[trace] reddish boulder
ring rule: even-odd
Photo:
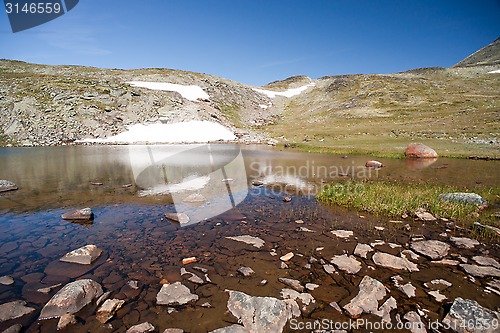
[[[438,154],[431,148],[423,144],[419,143],[410,143],[406,149],[405,153],[406,157],[419,158],[437,158]]]
[[[370,168],[380,168],[384,166],[382,163],[374,160],[370,161],[368,161],[365,163],[365,167]]]

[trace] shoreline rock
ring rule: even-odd
[[[16,184],[10,181],[6,180],[0,180],[0,193],[3,192],[18,190],[18,188]]]
[[[79,220],[86,221],[92,220],[94,219],[94,215],[91,209],[92,208],[87,207],[87,208],[80,209],[69,211],[61,215],[61,218],[65,220],[74,221],[81,221]]]
[[[421,143],[412,143],[407,146],[407,147],[405,151],[405,156],[411,158],[436,158],[439,156],[438,155],[435,150]]]

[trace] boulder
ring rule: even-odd
[[[124,300],[114,299],[107,299],[97,311],[96,319],[103,323],[103,324],[110,320],[115,314],[122,306],[125,302]]]
[[[458,297],[454,301],[448,313],[443,320],[443,323],[448,327],[455,328],[455,331],[459,332],[463,332],[476,333],[474,332],[489,333],[498,332],[498,323],[500,319],[499,313],[483,307],[475,301]]]
[[[352,255],[349,256],[346,254],[342,255],[333,256],[330,262],[337,266],[340,270],[347,272],[349,274],[355,274],[359,272],[361,270],[362,266],[360,262]]]
[[[103,291],[100,284],[90,279],[82,279],[70,283],[66,285],[54,295],[44,307],[41,312],[39,319],[45,319],[58,318],[67,313],[72,314],[76,313],[85,306],[102,295]]]
[[[412,143],[407,146],[405,153],[406,158],[407,157],[418,158],[437,158],[438,154],[431,148],[421,143]]]
[[[83,221],[93,220],[94,219],[94,215],[91,209],[87,207],[82,209],[74,210],[69,211],[61,215],[61,218],[65,220],[76,221],[82,220]]]
[[[406,270],[411,272],[414,271],[419,271],[417,264],[411,262],[405,258],[399,257],[386,253],[378,252],[373,255],[372,259],[374,263],[378,266],[400,270]]]
[[[475,193],[455,192],[457,193],[453,193],[439,194],[438,197],[439,199],[450,202],[456,202],[469,204],[473,205],[482,206],[487,204],[487,201],[484,199],[479,195]]]
[[[380,282],[366,275],[362,280],[359,285],[359,292],[349,303],[344,306],[344,308],[350,316],[354,318],[358,318],[362,313],[370,313],[374,314],[378,312],[378,301],[384,298],[386,294],[386,289],[384,285]]]
[[[0,284],[8,286],[14,284],[15,282],[13,278],[9,276],[4,276],[0,277]]]
[[[181,282],[176,282],[172,284],[164,284],[161,289],[158,293],[156,297],[156,301],[158,305],[179,306],[185,305],[197,301],[199,297],[191,292],[188,287],[181,284]]]
[[[365,164],[365,167],[370,168],[374,168],[376,169],[384,167],[384,166],[381,162],[373,160],[369,161],[368,160]]]
[[[8,303],[0,304],[0,323],[9,320],[19,318],[23,316],[31,313],[35,311],[35,309],[30,307],[26,307],[26,301],[20,300],[16,300],[18,301],[13,301]]]
[[[433,260],[437,260],[441,259],[447,255],[450,249],[450,245],[446,243],[436,240],[425,240],[411,243],[411,249],[418,253],[427,257]]]
[[[14,190],[18,190],[18,188],[16,184],[10,181],[6,180],[0,180],[0,192],[5,192]]]
[[[154,332],[155,328],[153,325],[148,322],[145,322],[131,327],[125,332],[128,333],[145,333]]]
[[[94,261],[99,258],[103,251],[95,245],[87,245],[72,251],[68,253],[59,260],[65,262],[80,264],[86,265],[90,265]]]

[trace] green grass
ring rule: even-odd
[[[454,187],[425,184],[407,184],[385,181],[354,181],[356,182],[337,183],[326,187],[323,191],[318,194],[317,199],[330,204],[343,206],[355,209],[361,211],[365,211],[377,215],[384,215],[394,217],[399,217],[405,214],[411,216],[415,216],[415,211],[420,208],[423,208],[438,218],[446,218],[462,222],[472,222],[471,213],[480,211],[477,206],[463,203],[447,202],[438,198],[439,194],[444,193],[464,191]],[[486,191],[486,196],[492,196],[499,189],[491,189]]]

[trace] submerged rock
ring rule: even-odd
[[[255,274],[255,272],[252,268],[242,266],[244,267],[240,267],[237,271],[245,277],[248,277],[254,274]]]
[[[87,245],[72,251],[68,253],[60,259],[60,261],[79,264],[90,265],[94,261],[99,258],[103,251],[95,245]]]
[[[473,260],[480,265],[485,266],[491,266],[500,269],[500,263],[495,259],[490,257],[480,256],[476,256],[472,257],[472,261]]]
[[[0,192],[5,192],[14,190],[18,190],[18,188],[16,184],[10,181],[6,180],[0,180]]]
[[[436,221],[437,219],[431,214],[423,209],[421,208],[416,211],[415,210],[415,214],[420,220],[428,222]]]
[[[481,306],[476,301],[464,299],[457,297],[454,301],[448,313],[443,320],[444,324],[458,332],[469,332],[471,333],[476,332],[489,333],[498,332],[498,322],[500,318],[499,314]]]
[[[316,307],[316,301],[313,296],[308,293],[301,293],[295,290],[284,288],[280,294],[283,299],[287,299],[292,300],[298,303],[301,312],[306,316],[310,314]]]
[[[365,167],[370,168],[381,168],[385,166],[381,163],[381,162],[373,160],[369,161],[368,160],[365,164]]]
[[[25,306],[27,301],[19,300],[17,301],[13,301],[8,303],[0,304],[0,323],[9,320],[15,319],[31,313],[35,311],[35,309],[30,307]]]
[[[282,277],[278,278],[278,281],[290,287],[299,292],[303,292],[304,290],[304,286],[301,285],[300,281],[292,279],[286,278],[280,278]]]
[[[447,255],[450,248],[449,244],[436,240],[429,240],[425,241],[420,241],[411,243],[411,249],[422,255],[423,255],[433,260],[441,259]]]
[[[405,327],[409,327],[410,332],[413,333],[426,333],[427,331],[426,326],[422,321],[420,316],[414,311],[410,311],[404,315],[403,319],[405,319],[409,324],[409,326],[405,324]]]
[[[22,325],[20,324],[16,324],[12,326],[3,331],[2,333],[19,333],[21,331],[22,327]]]
[[[182,224],[186,224],[189,223],[190,220],[188,215],[184,213],[165,213],[164,216],[170,221],[178,223],[182,225]]]
[[[349,303],[344,306],[344,308],[350,316],[355,318],[359,317],[363,313],[372,313],[374,314],[378,312],[378,301],[384,298],[386,294],[386,290],[384,285],[380,282],[374,279],[369,276],[365,276],[361,282],[359,286],[359,292]]]
[[[353,235],[353,231],[345,230],[335,230],[330,232],[336,236],[336,237],[343,238],[348,238],[352,236]]]
[[[68,314],[63,314],[60,318],[57,325],[57,330],[61,330],[66,328],[71,325],[73,325],[77,323],[77,321],[76,317],[72,314],[66,313]]]
[[[435,150],[421,143],[412,143],[407,146],[407,147],[405,151],[405,155],[406,157],[419,158],[435,158],[439,157]]]
[[[294,253],[292,252],[290,252],[280,257],[280,261],[281,260],[285,262],[289,261],[290,260],[294,257]]]
[[[362,258],[367,258],[367,254],[372,251],[373,251],[373,248],[370,246],[371,245],[358,243],[356,246],[356,248],[354,250],[354,255],[356,255]]]
[[[362,267],[361,263],[357,260],[356,260],[354,256],[349,256],[346,254],[342,255],[338,255],[333,257],[330,261],[331,263],[335,264],[338,268],[339,269],[346,272],[350,274],[354,274],[358,273],[361,269]]]
[[[5,285],[7,286],[11,285],[15,283],[14,279],[10,276],[4,276],[0,277],[0,283],[1,285]]]
[[[145,322],[131,327],[125,332],[128,333],[146,333],[153,332],[155,331],[155,327],[151,324],[149,322]]]
[[[107,299],[97,311],[96,319],[103,323],[103,324],[110,320],[115,314],[122,306],[125,302],[124,300],[114,299]]]
[[[229,292],[228,309],[238,320],[243,326],[244,330],[236,327],[230,330],[218,331],[221,332],[282,332],[286,323],[292,316],[290,307],[284,301],[271,297],[254,297],[238,291],[226,290]]]
[[[417,264],[411,262],[405,258],[399,257],[386,253],[378,252],[373,255],[372,259],[374,263],[378,266],[400,270],[406,270],[411,272],[414,271],[419,271]]]
[[[61,215],[61,218],[65,220],[72,220],[76,221],[78,220],[82,220],[86,221],[94,219],[94,215],[92,211],[92,209],[87,207],[87,208],[69,211]]]
[[[66,285],[54,295],[44,307],[41,312],[39,319],[45,319],[58,318],[67,313],[72,314],[76,313],[85,306],[102,295],[103,291],[100,284],[90,279],[82,279],[70,283]]]
[[[179,282],[176,282],[172,284],[164,284],[161,289],[158,293],[156,297],[156,301],[158,305],[180,306],[188,304],[197,301],[199,297],[191,292],[187,287],[183,285]]]
[[[487,201],[484,199],[479,195],[475,193],[455,192],[457,193],[451,193],[441,194],[437,197],[445,201],[454,202],[464,203],[473,205],[482,206],[487,204]]]
[[[245,243],[253,246],[257,248],[261,248],[265,244],[264,240],[261,239],[257,237],[255,237],[248,235],[242,235],[244,236],[239,236],[225,237],[228,239],[236,241]]]

